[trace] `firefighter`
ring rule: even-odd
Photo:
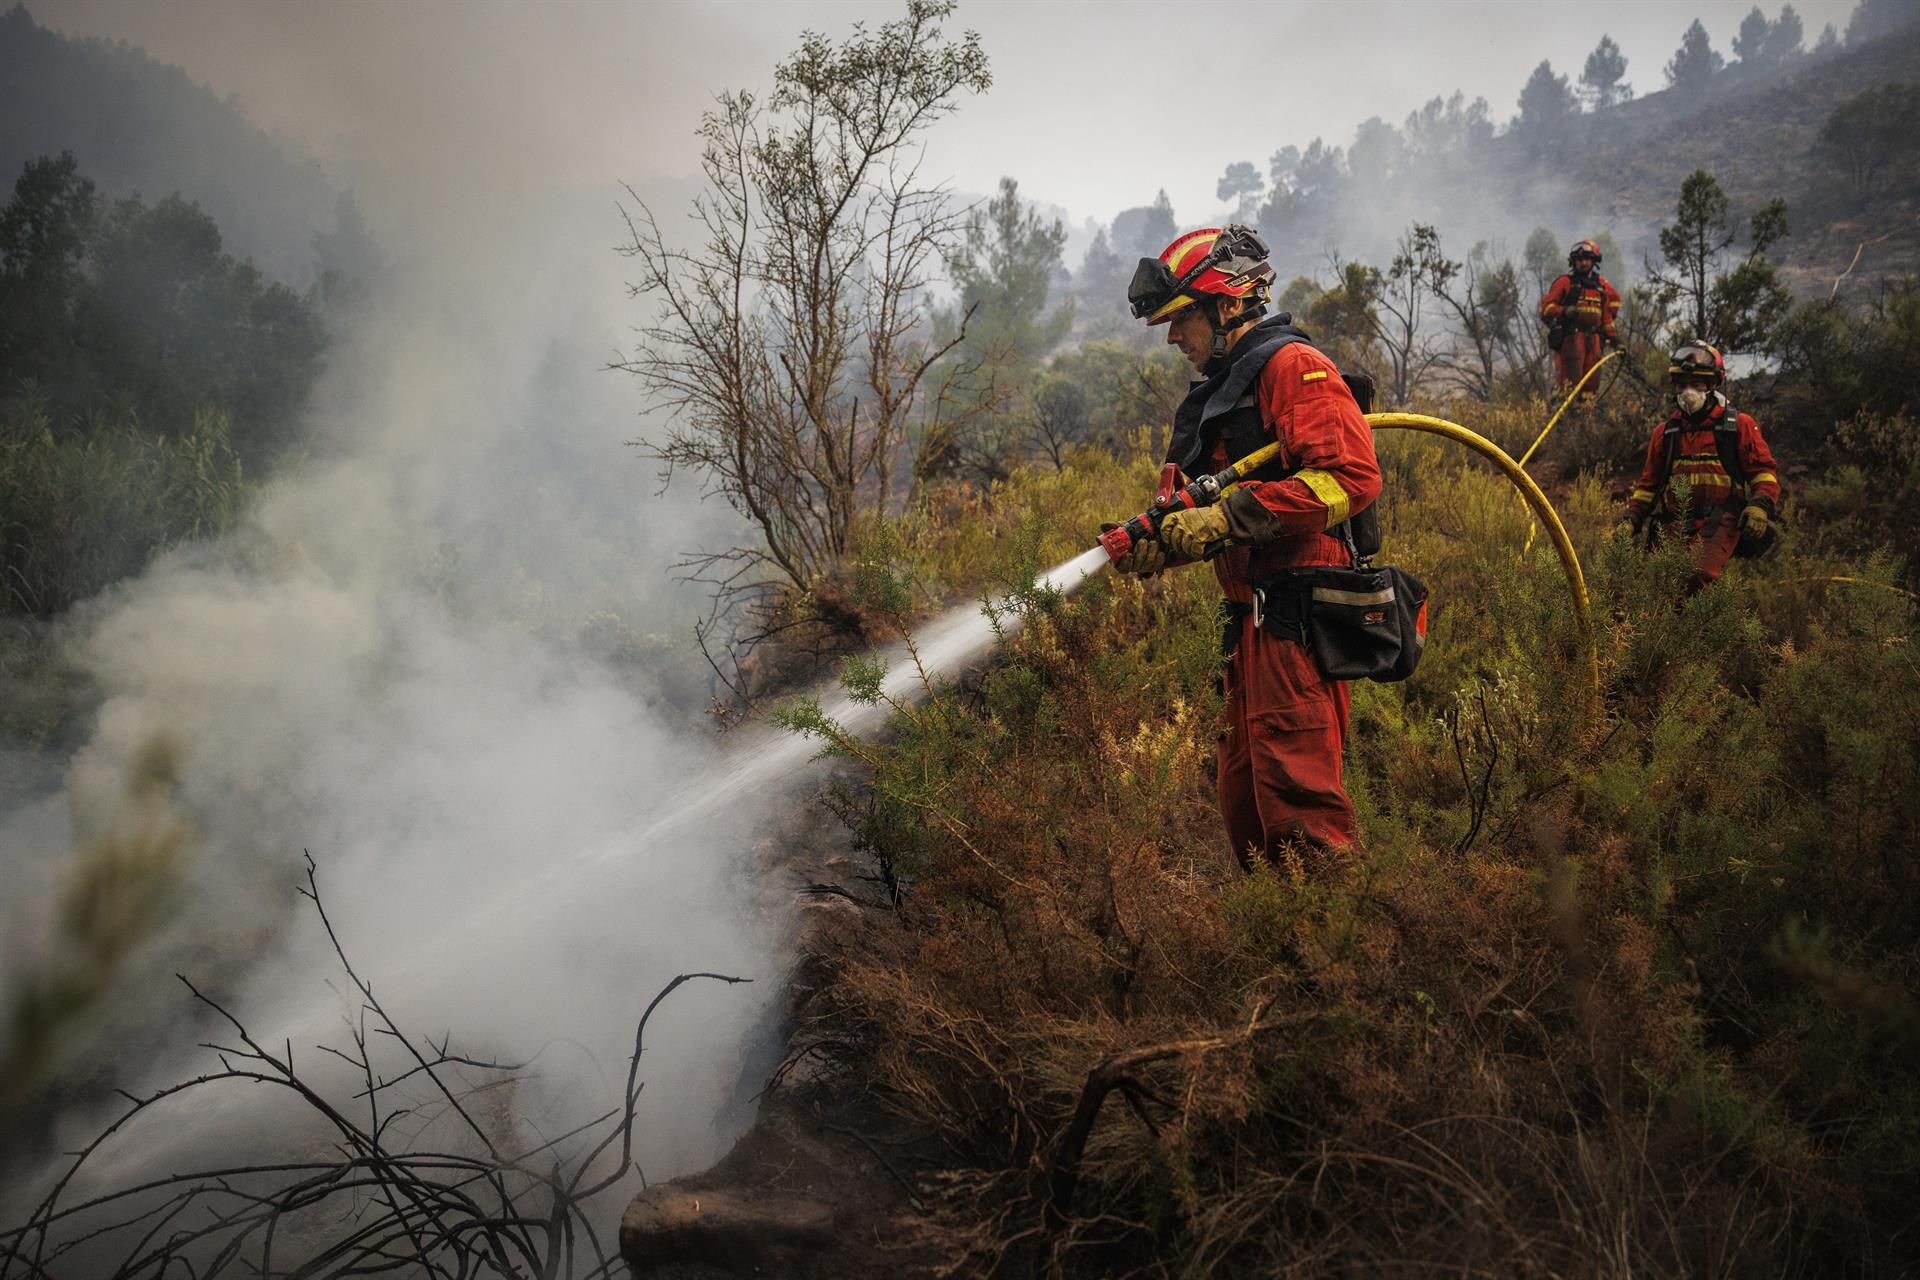
[[[1559,387],[1576,385],[1601,358],[1604,344],[1618,344],[1617,318],[1621,300],[1615,288],[1597,271],[1603,256],[1594,241],[1582,239],[1573,246],[1568,255],[1569,271],[1555,280],[1540,303],[1539,314],[1548,326],[1548,343],[1555,353]]]
[[[1724,358],[1718,349],[1697,339],[1673,351],[1667,375],[1675,397],[1675,411],[1652,431],[1640,476],[1629,498],[1625,523],[1636,538],[1656,532],[1663,525],[1696,548],[1697,567],[1689,586],[1689,595],[1715,582],[1732,556],[1758,556],[1770,548],[1778,534],[1771,525],[1780,495],[1775,459],[1754,418],[1731,407],[1723,390],[1726,379]],[[1689,482],[1687,508],[1681,511],[1669,488],[1676,478]]]
[[[1143,574],[1209,557],[1223,592],[1226,703],[1218,752],[1218,795],[1230,842],[1244,866],[1257,856],[1277,863],[1284,853],[1350,848],[1356,840],[1353,810],[1342,783],[1342,754],[1348,719],[1348,687],[1322,675],[1306,645],[1304,618],[1257,611],[1254,601],[1293,568],[1353,563],[1350,519],[1373,503],[1382,485],[1370,428],[1353,393],[1337,368],[1285,314],[1266,316],[1271,270],[1265,244],[1247,227],[1200,229],[1178,237],[1158,258],[1142,258],[1128,292],[1132,313],[1152,326],[1166,325],[1168,342],[1190,362],[1199,377],[1176,412],[1167,460],[1190,474],[1219,470],[1275,439],[1284,445],[1282,458],[1254,472],[1219,504],[1171,513],[1157,541],[1144,541],[1115,567]]]

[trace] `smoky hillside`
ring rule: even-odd
[[[1484,240],[1496,256],[1519,257],[1532,231],[1544,227],[1562,242],[1603,234],[1622,252],[1604,268],[1617,283],[1636,279],[1680,180],[1699,167],[1713,171],[1736,208],[1784,195],[1793,214],[1793,234],[1777,251],[1786,276],[1803,291],[1827,286],[1851,266],[1857,282],[1920,265],[1920,175],[1910,139],[1884,131],[1863,156],[1823,132],[1836,110],[1871,89],[1920,81],[1920,31],[1903,12],[1855,20],[1847,41],[1802,30],[1788,5],[1789,36],[1777,34],[1781,17],[1752,12],[1774,47],[1733,56],[1724,31],[1675,50],[1680,80],[1666,85],[1676,66],[1630,64],[1607,39],[1591,55],[1578,46],[1542,64],[1512,100],[1470,100],[1445,84],[1445,67],[1416,62],[1393,73],[1427,83],[1435,96],[1401,122],[1370,118],[1349,139],[1302,137],[1288,127],[1298,108],[1272,111],[1273,152],[1230,164],[1216,191],[1227,207],[1179,208],[1149,201],[1118,216],[1080,265],[1076,285],[1092,315],[1121,291],[1133,257],[1159,251],[1174,226],[1231,216],[1257,225],[1272,244],[1279,278],[1332,277],[1342,261],[1384,261],[1410,223],[1430,224],[1457,254]],[[1615,65],[1599,67],[1610,47]]]
[[[362,277],[378,264],[359,209],[337,182],[293,140],[267,135],[248,119],[240,103],[124,42],[66,36],[39,25],[23,3],[0,14],[0,174],[17,175],[25,163],[40,156],[72,151],[105,194],[156,199],[175,193],[200,204],[218,223],[231,249],[297,289],[306,290],[329,270]]]

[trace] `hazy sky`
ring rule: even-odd
[[[663,0],[583,3],[420,0],[32,0],[37,20],[65,33],[123,39],[184,68],[222,95],[234,94],[259,124],[295,137],[371,196],[443,212],[502,190],[652,181],[698,171],[693,131],[702,107],[723,87],[760,87],[806,27],[843,35],[854,21],[885,22],[903,11],[895,0]],[[1574,76],[1602,33],[1612,34],[1629,58],[1628,80],[1644,93],[1663,86],[1661,68],[1696,15],[1724,54],[1750,1],[1451,0],[1447,2],[1249,3],[1215,0],[1170,4],[964,0],[950,29],[978,29],[992,60],[995,88],[938,129],[932,167],[966,192],[984,192],[1010,173],[1030,196],[1102,220],[1166,187],[1183,222],[1214,210],[1214,183],[1226,164],[1321,135],[1344,144],[1359,121],[1376,114],[1396,123],[1428,98],[1457,89],[1488,98],[1499,121],[1511,116],[1521,83],[1543,57]],[[1808,44],[1830,20],[1843,31],[1855,0],[1802,0]]]

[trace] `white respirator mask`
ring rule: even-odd
[[[1690,416],[1699,414],[1707,404],[1709,392],[1704,389],[1696,387],[1686,387],[1677,392],[1675,399],[1681,410]]]

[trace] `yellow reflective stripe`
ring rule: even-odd
[[[1763,484],[1778,484],[1777,477],[1773,472],[1760,472],[1751,477],[1750,485],[1757,486]]]
[[[1631,500],[1650,500],[1655,496],[1654,491],[1642,488],[1635,488],[1631,494]]]
[[[1330,528],[1346,519],[1349,511],[1349,495],[1330,473],[1317,469],[1304,469],[1296,473],[1295,477],[1305,483],[1314,496],[1328,508],[1326,527]]]

